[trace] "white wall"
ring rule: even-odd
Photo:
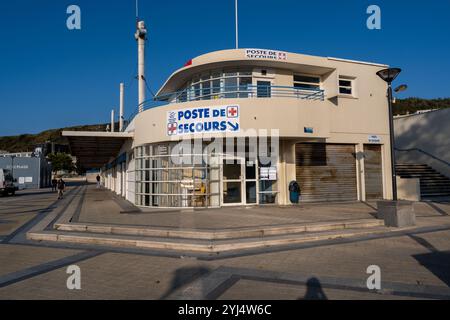
[[[444,174],[450,177],[450,108],[448,108],[417,115],[401,117],[394,120],[396,149],[402,149],[404,150],[418,148],[434,156],[435,158],[417,150],[407,151],[396,151],[396,157],[397,163],[406,163],[427,164]]]

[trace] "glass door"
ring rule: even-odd
[[[245,203],[248,204],[256,204],[258,199],[257,198],[258,194],[257,189],[257,170],[256,161],[251,161],[253,160],[246,159],[245,164]]]
[[[243,163],[242,159],[238,158],[223,158],[222,175],[222,205],[238,205],[243,203],[243,194],[242,190],[243,178]]]
[[[257,165],[256,161],[249,161],[248,159],[238,158],[224,158],[222,165],[222,205],[231,205],[254,204],[258,204]]]

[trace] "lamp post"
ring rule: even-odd
[[[14,158],[17,156],[15,155],[11,155],[11,173],[13,181],[14,184],[14,182]]]
[[[395,169],[394,140],[394,127],[393,120],[392,101],[393,97],[392,90],[392,83],[399,74],[400,74],[401,70],[400,68],[387,68],[389,69],[384,69],[377,72],[377,75],[388,84],[388,91],[387,91],[389,111],[389,120],[390,136],[391,158],[392,187],[393,196],[393,200],[397,202],[397,192],[396,173]]]

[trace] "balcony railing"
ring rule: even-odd
[[[282,86],[254,85],[242,85],[240,86],[226,86],[222,87],[198,88],[200,89],[191,88],[158,96],[150,100],[145,101],[142,105],[144,111],[153,108],[173,103],[178,103],[207,100],[214,100],[228,98],[289,98],[324,101],[324,90],[311,88]],[[138,112],[138,107],[135,112],[130,116],[129,121],[130,122]]]
[[[300,87],[277,86],[261,85],[241,85],[239,86],[209,87],[210,88],[191,88],[176,92],[164,94],[157,97],[157,101],[169,101],[172,103],[177,103],[204,100],[210,100],[226,98],[260,98],[283,97],[290,97],[299,99],[318,100],[324,100],[324,91],[320,89],[316,89]]]

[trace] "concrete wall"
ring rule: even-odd
[[[417,115],[413,115],[401,117],[394,120],[395,132],[395,141],[396,149],[405,150],[411,151],[396,151],[396,161],[399,163],[406,163],[427,164],[444,174],[450,178],[450,108]],[[421,149],[423,152],[412,149]]]
[[[412,178],[404,179],[397,177],[397,185],[398,199],[402,200],[419,201],[421,200],[420,185],[420,179],[416,178]]]

